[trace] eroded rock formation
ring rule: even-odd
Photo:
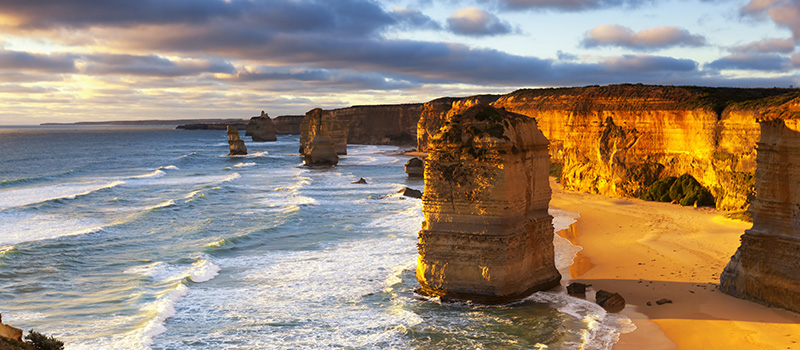
[[[301,152],[304,156],[304,161],[306,165],[315,166],[332,166],[338,164],[337,146],[343,141],[335,142],[330,135],[332,131],[336,132],[334,123],[328,114],[320,109],[314,109],[306,114],[303,125],[306,130],[303,134],[307,137],[306,141],[301,138]]]
[[[762,110],[760,118],[761,134],[757,153],[755,179],[756,195],[750,207],[754,226],[742,236],[740,246],[720,277],[722,291],[731,295],[800,312],[800,98],[796,98],[781,106]]]
[[[229,125],[227,128],[228,143],[230,148],[229,155],[246,155],[247,151],[246,147],[244,143],[239,137],[239,133],[238,129],[234,126]]]
[[[454,116],[464,112],[469,108],[478,104],[489,104],[497,100],[501,96],[497,95],[480,95],[464,98],[456,98],[446,97],[433,100],[424,104],[417,125],[417,151],[426,153],[430,136],[436,133],[444,124],[448,120]]]
[[[409,178],[422,178],[424,175],[424,160],[415,157],[408,160],[404,168],[406,173]]]
[[[276,141],[277,139],[272,119],[268,115],[265,111],[262,111],[260,116],[252,117],[249,122],[246,128],[246,132],[245,136],[251,136],[254,142],[263,142]]]
[[[554,265],[552,217],[547,212],[551,193],[548,180],[549,161],[547,151],[548,141],[531,118],[479,104],[453,117],[430,140],[426,165],[423,210],[425,221],[419,234],[417,276],[421,286],[420,293],[450,299],[463,299],[486,303],[504,302],[525,296],[534,291],[548,289],[559,284],[561,277]]]
[[[301,132],[299,152],[304,155],[307,154],[310,145],[310,141],[318,138],[318,133],[324,133],[325,142],[330,142],[334,147],[335,154],[342,155],[347,154],[347,142],[346,133],[339,122],[331,117],[330,112],[317,108],[306,113],[301,126]]]
[[[491,105],[536,119],[540,130],[550,141],[550,154],[552,163],[563,165],[560,181],[566,188],[615,196],[639,197],[656,180],[669,176],[691,175],[712,192],[720,209],[741,209],[747,207],[752,196],[755,166],[755,146],[759,133],[753,107],[749,102],[794,91],[790,89],[745,89],[634,85],[619,85],[548,89],[523,89],[500,97],[488,96],[484,99],[497,98]],[[447,99],[434,100],[425,105],[417,131],[418,149],[423,152],[428,135],[474,97],[460,102]],[[446,107],[449,102],[453,113]]]

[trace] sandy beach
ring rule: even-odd
[[[566,191],[550,179],[553,192],[551,207],[579,213],[581,217],[570,228],[558,233],[583,247],[568,273],[564,273],[564,284],[573,281],[591,284],[591,291],[604,290],[620,293],[628,304],[622,313],[634,320],[637,330],[622,336],[614,349],[800,349],[800,314],[735,298],[722,293],[717,288],[720,274],[739,244],[739,238],[752,224],[724,218],[721,212],[708,208],[682,207],[676,204],[649,202],[636,199],[618,198]],[[659,299],[670,299],[672,303],[657,305]],[[593,292],[586,296],[593,299]]]

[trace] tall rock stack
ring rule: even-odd
[[[428,146],[429,157],[426,162],[423,207],[425,220],[419,233],[417,278],[421,286],[419,293],[445,299],[470,300],[482,303],[497,303],[521,298],[535,291],[548,289],[558,285],[561,277],[554,264],[552,217],[547,213],[550,199],[548,143],[534,119],[483,105],[477,105],[452,118],[432,137]]]
[[[239,137],[239,133],[238,129],[234,126],[228,125],[227,128],[228,142],[230,150],[229,155],[246,155],[247,151],[246,147],[244,143]]]
[[[276,141],[277,139],[275,129],[272,120],[265,111],[261,111],[261,116],[256,116],[251,118],[246,128],[246,132],[245,136],[251,136],[254,142],[263,142]]]
[[[307,113],[304,123],[307,137],[305,144],[301,142],[301,152],[304,156],[304,161],[306,165],[317,166],[332,166],[338,164],[338,157],[336,149],[336,145],[330,136],[330,130],[332,122],[330,116],[319,109],[315,109]]]
[[[310,140],[313,140],[318,132],[323,131],[334,146],[336,154],[341,155],[347,155],[347,149],[346,147],[347,143],[346,130],[331,116],[329,111],[325,111],[319,108],[316,108],[306,113],[300,126],[300,130],[301,134],[300,141],[299,153],[306,155]]]
[[[741,237],[741,245],[722,273],[720,288],[727,294],[773,306],[778,306],[800,313],[800,118],[800,97],[771,111],[767,111],[760,122],[761,134],[757,147],[755,180],[756,186],[756,196],[751,203],[750,209],[753,219],[753,227]]]

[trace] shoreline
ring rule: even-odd
[[[565,283],[576,282],[591,284],[591,291],[604,290],[620,293],[625,299],[628,306],[620,313],[630,318],[637,327],[635,331],[621,335],[613,349],[712,349],[716,348],[777,349],[800,349],[800,314],[735,298],[718,291],[719,275],[739,245],[739,237],[753,224],[724,218],[724,212],[709,208],[698,208],[626,198],[616,198],[564,190],[551,178],[552,197],[551,207],[581,214],[575,223],[559,234],[582,247],[564,279]],[[673,302],[657,306],[656,300],[669,299]]]

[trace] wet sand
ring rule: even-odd
[[[591,291],[604,290],[621,293],[628,305],[622,313],[633,319],[637,331],[622,335],[614,349],[800,349],[800,314],[731,297],[718,291],[719,275],[739,245],[739,238],[752,224],[724,218],[721,212],[708,208],[683,207],[673,204],[603,196],[562,190],[560,185],[551,181],[553,192],[551,207],[581,213],[577,223],[559,233],[583,248],[563,280],[592,284]],[[672,303],[657,305],[659,299],[670,299]]]

